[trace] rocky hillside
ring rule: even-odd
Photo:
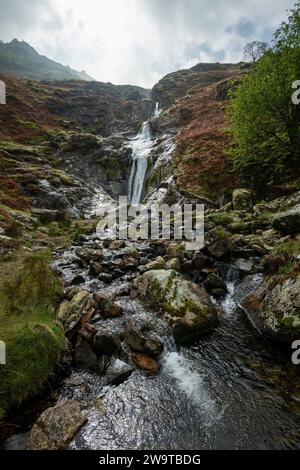
[[[56,62],[46,57],[41,55],[31,46],[26,42],[15,39],[8,43],[0,42],[0,72],[22,79],[41,80],[82,80],[91,81],[94,79],[83,71],[79,72],[69,67]]]

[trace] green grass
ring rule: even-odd
[[[55,307],[61,296],[61,287],[58,277],[52,271],[50,267],[50,255],[46,252],[36,252],[29,256],[17,255],[7,261],[0,264],[1,285],[0,290],[0,339],[6,343],[6,365],[0,365],[0,420],[13,407],[17,407],[25,400],[35,395],[40,391],[54,371],[55,365],[59,360],[65,344],[64,334],[61,326],[56,320]]]

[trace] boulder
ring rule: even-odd
[[[177,258],[171,258],[166,264],[166,268],[169,269],[173,269],[179,272],[180,272],[181,268],[181,264],[179,259]]]
[[[294,340],[299,339],[300,335],[300,274],[285,280],[277,277],[271,278],[265,286],[257,293],[253,294],[244,301],[243,305],[250,319],[262,333],[268,336],[290,345]]]
[[[97,262],[101,261],[103,257],[103,253],[102,250],[95,250],[88,248],[84,247],[80,247],[75,250],[75,253],[79,258],[83,260],[87,263],[91,262],[89,261]]]
[[[226,284],[223,280],[218,274],[214,273],[210,273],[204,282],[204,285],[210,294],[216,297],[221,297],[225,295],[228,292]]]
[[[272,224],[274,228],[284,234],[291,234],[300,233],[300,204],[287,211],[279,213],[272,218]]]
[[[97,355],[110,355],[114,353],[120,346],[120,341],[117,335],[110,331],[102,330],[98,330],[100,331],[97,331],[93,339],[93,348]]]
[[[49,408],[43,412],[31,430],[27,445],[27,450],[58,450],[67,449],[70,443],[78,430],[86,423],[87,419],[83,414],[80,407],[80,402],[76,401],[64,401],[57,404],[55,407]]]
[[[185,279],[177,272],[173,270],[156,270],[147,272],[133,281],[133,293],[146,301],[160,311],[173,328],[175,337],[179,340],[192,335],[198,335],[207,331],[214,325],[217,319],[217,312],[204,288],[193,283]]]
[[[230,254],[233,248],[230,238],[230,234],[222,227],[218,226],[213,229],[206,234],[206,243],[209,254],[213,257],[217,259],[221,259],[225,257]]]
[[[237,189],[233,192],[232,201],[232,202],[234,210],[252,210],[253,206],[253,194],[250,190],[244,189]]]
[[[125,241],[123,240],[113,240],[110,244],[109,249],[115,251],[115,250],[119,250],[125,247],[126,245]]]
[[[167,248],[167,255],[171,258],[180,258],[183,256],[184,248],[184,244],[181,242],[171,242]]]
[[[141,369],[146,371],[151,374],[154,374],[158,372],[159,368],[158,364],[156,360],[142,353],[132,353],[132,358],[135,364]]]
[[[71,301],[67,303],[65,302],[60,306],[58,314],[58,318],[62,323],[64,327],[65,332],[68,332],[75,328],[83,316],[92,306],[94,302],[92,294],[86,291],[80,291],[73,297]]]
[[[145,265],[146,269],[149,270],[164,269],[165,267],[165,262],[163,257],[160,256],[155,259],[155,260],[150,262]]]
[[[134,369],[133,367],[122,361],[118,359],[116,359],[109,367],[107,370],[104,380],[104,385],[118,385],[122,383],[130,376]]]
[[[123,334],[124,340],[134,351],[146,353],[148,355],[157,358],[162,353],[164,346],[161,340],[157,337],[153,331],[153,328],[150,322],[144,321],[139,318],[133,318],[126,323]]]
[[[93,372],[100,373],[100,365],[97,357],[90,344],[86,339],[79,336],[79,337],[75,346],[74,356],[74,360],[75,364],[78,368],[86,369]]]
[[[111,298],[107,297],[100,293],[95,293],[94,296],[95,301],[100,310],[102,316],[106,318],[114,318],[119,317],[123,315],[123,308],[112,301]]]

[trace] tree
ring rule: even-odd
[[[241,170],[245,174],[259,178],[263,175],[269,178],[277,179],[287,171],[299,172],[300,152],[300,106],[292,103],[292,84],[300,78],[300,4],[296,4],[289,14],[288,21],[282,24],[274,36],[272,48],[266,50],[260,59],[252,68],[232,94],[228,112],[230,125],[229,131],[232,138],[229,152],[233,156],[236,168]]]
[[[244,60],[247,62],[251,62],[256,63],[262,56],[267,49],[269,45],[265,42],[258,41],[255,41],[247,43],[244,49]]]

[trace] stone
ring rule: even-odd
[[[90,263],[90,274],[97,277],[103,271],[103,267],[102,267],[101,263],[92,261]]]
[[[126,363],[118,359],[116,359],[109,367],[107,370],[104,380],[104,385],[118,385],[124,382],[131,374],[134,370],[134,368]]]
[[[214,273],[210,273],[204,282],[204,286],[208,291],[210,293],[216,297],[221,297],[225,295],[228,291],[226,284],[223,280],[218,274]]]
[[[119,317],[123,315],[123,308],[115,303],[108,297],[100,293],[95,293],[94,296],[95,301],[100,310],[102,316],[106,318],[114,318]],[[128,289],[127,292],[128,294]]]
[[[112,275],[105,273],[101,273],[98,277],[99,280],[107,284],[110,284],[111,283],[113,279]]]
[[[233,247],[231,242],[229,233],[222,227],[217,226],[206,234],[206,243],[209,254],[213,257],[217,259],[221,259],[225,257],[231,253]]]
[[[102,250],[96,250],[89,248],[84,247],[80,247],[75,250],[75,254],[81,259],[88,263],[91,261],[98,262],[102,260],[103,258],[103,254]]]
[[[173,258],[168,261],[167,260],[166,267],[168,269],[173,269],[179,272],[180,272],[181,268],[181,266],[179,258]]]
[[[161,340],[157,337],[153,331],[153,328],[150,322],[144,321],[139,318],[133,318],[126,323],[123,334],[124,340],[134,351],[146,353],[148,355],[155,358],[159,357],[163,350],[164,346]]]
[[[65,332],[68,332],[75,328],[75,327],[79,322],[83,316],[92,306],[94,302],[92,294],[86,291],[80,291],[71,300],[68,305],[64,305],[59,311],[59,318],[62,323],[64,327]]]
[[[167,248],[167,255],[171,258],[178,258],[180,259],[183,255],[184,250],[184,246],[182,242],[171,242]]]
[[[274,228],[284,234],[293,234],[300,233],[300,204],[287,211],[279,213],[272,218],[272,224]]]
[[[143,370],[144,370],[151,374],[155,374],[157,373],[159,369],[158,364],[156,360],[150,357],[145,354],[139,353],[133,353],[132,356],[134,362],[137,366]]]
[[[202,334],[215,325],[217,318],[217,312],[208,295],[204,288],[193,283],[185,279],[177,272],[173,270],[157,270],[148,272],[133,281],[133,294],[135,294],[145,301],[149,303],[152,307],[160,312],[173,328],[174,334],[177,340],[186,337]]]
[[[89,370],[90,371],[98,373],[100,372],[99,363],[97,356],[93,350],[90,344],[86,339],[79,336],[79,337],[75,346],[74,356],[74,360],[76,367]]]
[[[267,336],[273,338],[290,346],[293,341],[299,339],[300,335],[300,273],[294,277],[289,278],[284,280],[277,277],[270,278],[260,290],[246,299],[242,304],[251,320],[260,331]]]
[[[237,189],[233,192],[232,201],[232,202],[234,210],[252,210],[253,206],[253,194],[250,190],[244,189]]]
[[[77,286],[84,283],[85,281],[85,280],[84,276],[79,274],[79,275],[74,276],[70,282],[70,286]]]
[[[80,428],[87,422],[87,418],[83,414],[80,407],[80,402],[76,401],[62,401],[55,406],[44,411],[38,419],[31,430],[27,445],[27,450],[60,450],[67,449],[70,443]]]
[[[199,271],[202,271],[202,269],[210,267],[214,266],[213,265],[213,260],[207,256],[200,252],[195,252],[193,255],[192,262],[193,260],[193,268]]]
[[[116,350],[120,348],[120,341],[117,335],[112,332],[103,330],[98,330],[93,339],[93,350],[99,355],[109,355],[113,354]]]
[[[155,260],[150,262],[145,266],[147,270],[164,269],[165,267],[165,262],[163,257],[160,256],[155,259]]]
[[[109,246],[109,249],[114,251],[115,250],[119,250],[125,247],[126,245],[125,241],[123,240],[115,240],[111,242]]]

